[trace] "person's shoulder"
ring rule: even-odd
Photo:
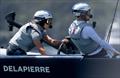
[[[71,24],[71,26],[75,26],[78,25],[78,21],[76,20],[74,20]]]
[[[26,23],[21,27],[25,26],[29,26],[30,24],[30,22]]]
[[[75,21],[77,20],[74,20],[70,25],[69,29],[70,28],[72,27],[75,26]]]
[[[92,25],[88,23],[84,23],[86,28],[91,29],[93,29]]]
[[[77,20],[73,20],[72,24],[77,23]]]
[[[87,22],[83,21],[81,21],[81,24],[86,26],[90,26],[91,28],[91,24]]]
[[[25,29],[29,26],[30,26],[29,23],[25,23],[27,24],[22,25],[20,29],[20,30]]]
[[[84,27],[84,31],[89,32],[93,32],[94,30],[92,26],[88,25]]]

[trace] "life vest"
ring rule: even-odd
[[[80,24],[76,25],[75,22],[73,22],[70,27],[71,31],[70,33],[69,31],[69,34],[73,43],[74,43],[79,50],[80,52],[81,50],[82,54],[89,54],[97,50],[98,47],[99,49],[99,45],[93,40],[91,38],[85,39],[82,37],[82,33],[83,29],[87,26],[91,26],[89,24],[85,22],[81,22]]]

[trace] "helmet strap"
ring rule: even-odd
[[[51,25],[49,25],[50,30],[53,26]],[[48,24],[48,20],[46,20],[46,24]]]
[[[39,25],[44,29],[45,29],[44,26],[47,21],[46,19],[39,21],[35,21],[35,23]]]

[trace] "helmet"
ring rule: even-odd
[[[52,18],[52,14],[45,10],[41,10],[37,11],[34,15],[34,19],[38,21],[41,21],[47,19]]]
[[[73,15],[74,13],[75,15],[76,16],[81,16],[79,15],[83,14],[91,9],[91,8],[88,4],[84,3],[79,3],[75,4],[72,8]]]

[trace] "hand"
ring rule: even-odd
[[[119,57],[120,59],[120,52],[114,52],[114,55],[111,57],[115,58]]]
[[[65,39],[70,39],[70,36],[65,36]]]
[[[67,44],[69,41],[68,39],[63,39],[62,42],[63,43]]]

